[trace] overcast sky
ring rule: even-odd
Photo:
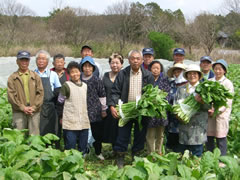
[[[119,0],[16,0],[19,2],[28,7],[36,13],[36,15],[41,16],[48,16],[54,7],[56,7],[57,2],[63,2],[62,7],[68,6],[75,7],[80,7],[95,12],[102,14],[107,7],[115,2],[119,2]],[[165,10],[165,9],[169,9],[173,11],[178,10],[176,9],[181,9],[184,14],[187,18],[191,18],[204,11],[210,12],[215,14],[219,14],[220,12],[219,8],[221,7],[223,0],[154,0],[150,1],[144,0],[138,0],[141,3],[145,5],[146,3],[150,2],[154,2],[158,3],[161,8]],[[132,0],[128,1],[131,2],[137,2],[137,0]]]

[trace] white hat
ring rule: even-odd
[[[167,72],[168,77],[172,78],[173,76],[173,71],[176,69],[181,69],[185,71],[186,69],[184,68],[186,68],[184,64],[180,63],[177,63],[173,65]]]
[[[195,64],[190,64],[186,69],[186,70],[183,75],[184,78],[187,79],[187,73],[190,72],[195,71],[193,72],[198,72],[200,75],[199,80],[202,79],[203,75],[203,74],[200,69],[200,66]]]

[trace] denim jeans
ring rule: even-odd
[[[69,130],[63,129],[63,133],[64,139],[65,149],[67,150],[71,149],[75,149],[77,144],[78,144],[78,150],[84,154],[85,154],[87,150],[88,134],[88,129],[78,130]]]

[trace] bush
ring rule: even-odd
[[[155,58],[158,59],[165,59],[172,60],[172,48],[174,47],[175,43],[175,41],[169,36],[165,34],[157,32],[150,32],[148,36],[148,37],[151,42],[151,46],[152,46],[155,52]]]

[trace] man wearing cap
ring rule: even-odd
[[[153,48],[145,48],[142,50],[143,58],[143,62],[142,67],[148,70],[148,67],[150,63],[154,60],[154,52]]]
[[[200,58],[200,64],[201,70],[203,73],[203,78],[199,81],[204,82],[202,81],[207,80],[214,77],[214,74],[212,70],[211,71],[212,65],[212,60],[210,56],[204,56]]]
[[[47,51],[43,50],[39,50],[36,55],[36,59],[37,69],[35,69],[35,72],[41,77],[42,83],[44,90],[44,98],[43,105],[41,110],[40,119],[40,135],[46,135],[44,134],[50,133],[57,134],[58,128],[57,113],[55,107],[56,100],[61,87],[61,84],[58,77],[57,73],[53,71],[50,71],[47,67],[50,59],[50,55]]]
[[[174,64],[177,63],[183,63],[185,56],[185,50],[182,48],[176,48],[175,50],[174,48],[173,54],[173,58]]]
[[[83,45],[85,46],[82,46],[81,51],[81,55],[82,59],[79,64],[80,67],[82,62],[82,61],[84,57],[88,56],[93,57],[93,51],[91,47],[87,45]],[[99,63],[95,62],[94,62],[96,66],[95,71],[94,69],[93,75],[94,75],[100,78],[102,77],[102,70]]]
[[[21,129],[29,129],[29,134],[39,135],[40,111],[41,106],[43,102],[43,97],[44,93],[42,84],[41,79],[35,72],[29,70],[30,53],[26,51],[19,51],[17,55],[17,59],[18,71],[14,72],[8,79],[8,100],[12,107],[13,115],[13,124],[14,128]]]

